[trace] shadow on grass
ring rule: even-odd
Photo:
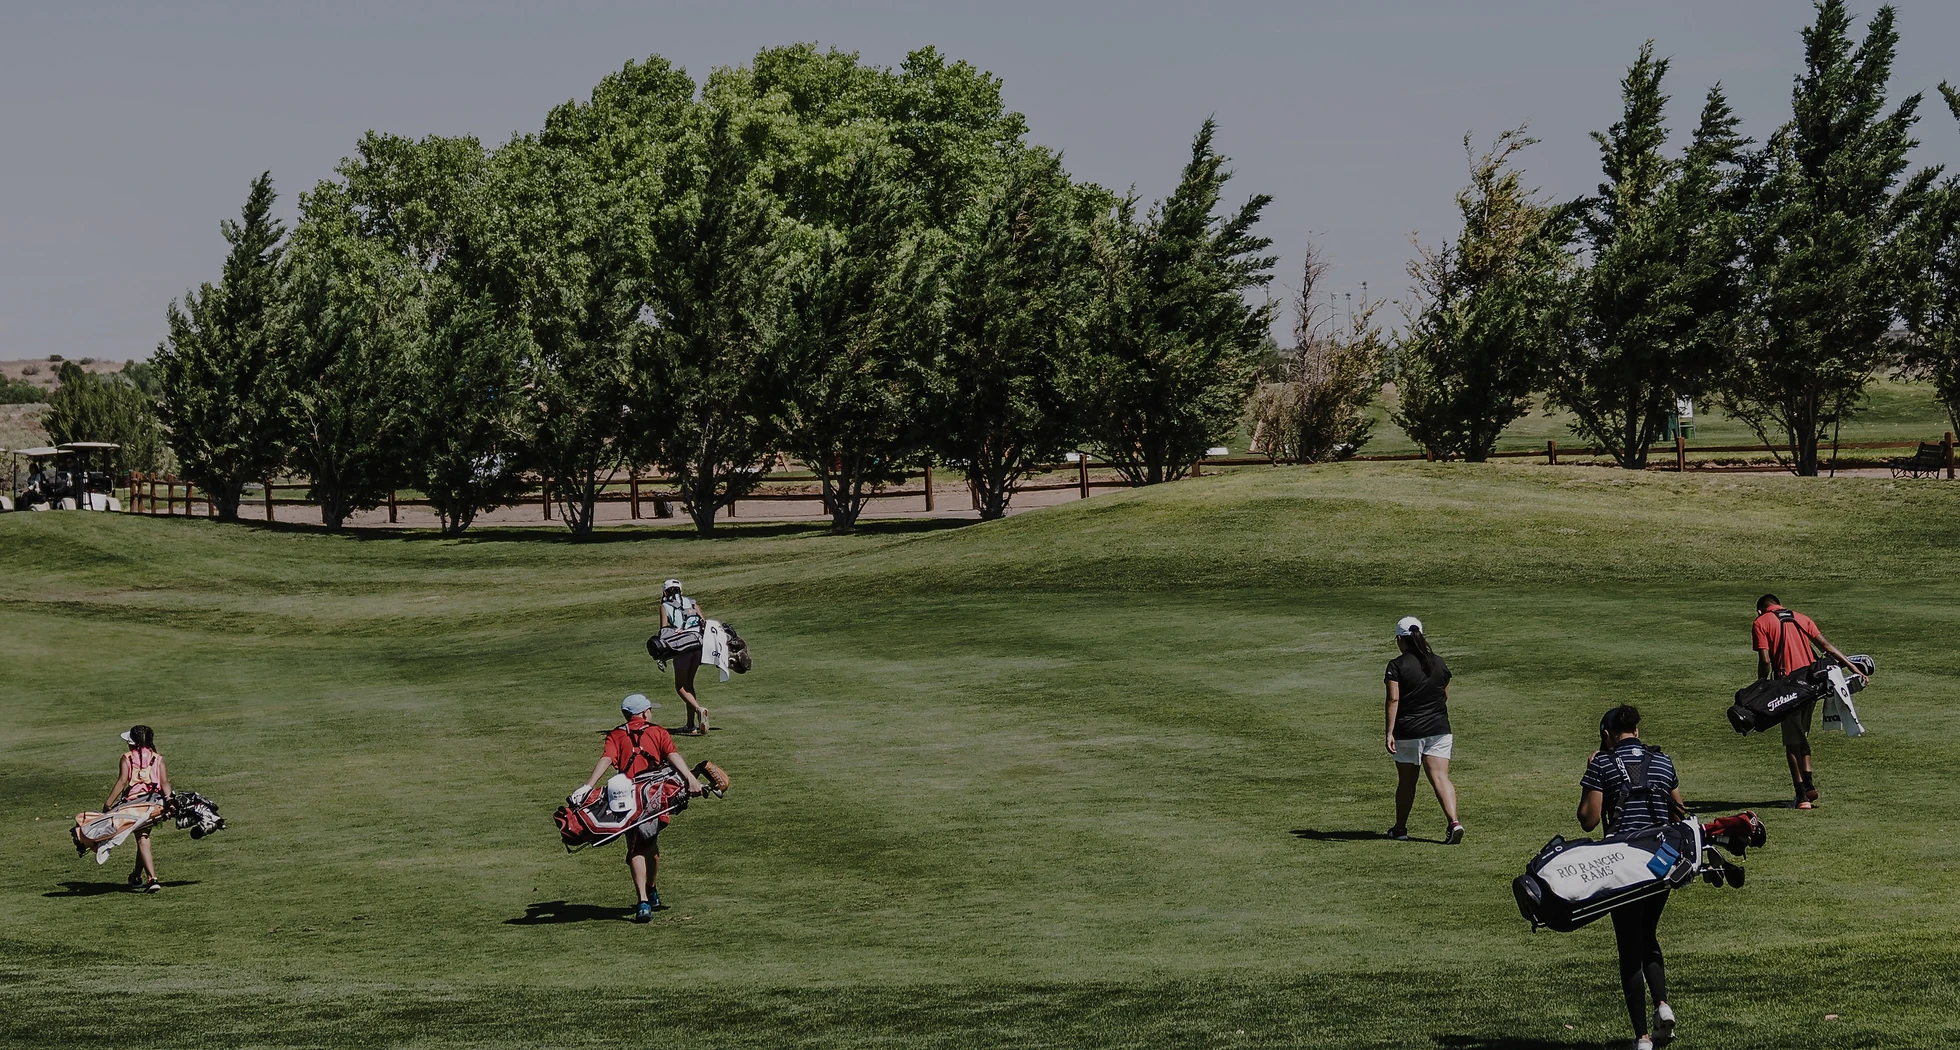
[[[1775,800],[1765,801],[1687,800],[1685,804],[1691,812],[1735,810],[1733,811],[1788,808],[1792,806],[1792,800],[1788,798],[1780,798]]]
[[[45,893],[41,896],[49,898],[93,897],[115,893],[131,893],[136,892],[125,882],[109,882],[65,881],[59,884],[64,889]],[[162,881],[164,888],[174,888],[198,885],[200,880]]]
[[[1322,842],[1390,840],[1386,831],[1366,830],[1340,830],[1294,829],[1289,833],[1303,840]],[[1442,838],[1429,838],[1411,835],[1406,841],[1433,844],[1445,844]]]
[[[1593,1041],[1579,1042],[1499,1036],[1479,1036],[1452,1034],[1434,1036],[1435,1045],[1450,1050],[1605,1050],[1626,1045],[1623,1041]]]
[[[570,903],[562,900],[539,902],[526,905],[526,915],[505,920],[505,925],[546,925],[596,921],[623,921],[631,918],[635,909],[631,907],[609,906]]]
[[[808,522],[718,523],[713,534],[702,538],[683,518],[674,524],[603,524],[583,538],[575,537],[561,525],[473,527],[459,536],[446,537],[434,527],[368,526],[349,527],[336,532],[315,524],[292,522],[258,522],[243,519],[237,524],[266,532],[338,536],[359,541],[424,541],[447,540],[470,544],[499,543],[574,543],[593,544],[831,536],[828,519]],[[901,536],[943,531],[977,524],[973,519],[953,518],[865,520],[857,525],[854,536]]]

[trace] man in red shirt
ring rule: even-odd
[[[623,699],[621,711],[628,721],[607,733],[603,753],[588,781],[568,798],[576,805],[584,800],[610,767],[633,779],[662,765],[669,765],[683,780],[691,797],[701,796],[703,788],[676,748],[667,729],[649,722],[646,714],[654,706],[643,694],[634,693]],[[657,890],[658,834],[669,818],[663,816],[626,834],[627,860],[638,897],[635,922],[650,922],[654,909],[660,906]]]
[[[1752,646],[1758,654],[1758,678],[1783,677],[1811,666],[1818,657],[1812,645],[1821,646],[1847,668],[1851,666],[1849,658],[1822,636],[1813,619],[1797,611],[1786,609],[1774,594],[1763,594],[1757,603],[1758,615],[1752,625]],[[1813,777],[1811,749],[1807,737],[1815,704],[1814,700],[1788,716],[1780,723],[1789,768],[1795,790],[1795,806],[1799,809],[1811,809],[1818,796]]]

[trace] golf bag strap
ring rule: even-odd
[[[655,727],[650,723],[636,731],[625,725],[619,727],[625,731],[632,750],[632,757],[644,757],[647,762],[646,768],[634,771],[620,770],[629,776],[636,778],[643,774],[657,769],[665,758],[656,758],[653,753],[642,746],[642,734]]]
[[[1812,636],[1796,619],[1795,612],[1787,608],[1778,608],[1774,614],[1779,622],[1776,644],[1771,653],[1779,668],[1783,663],[1783,655],[1788,647],[1787,635],[1790,627],[1795,626],[1808,647]],[[1813,648],[1811,660],[1806,661],[1807,664],[1815,662],[1815,652]]]
[[[1618,829],[1626,805],[1634,790],[1646,790],[1646,767],[1643,760],[1641,779],[1636,782],[1615,747],[1610,753],[1613,762],[1620,773],[1626,786],[1608,818],[1606,831],[1610,834]]]

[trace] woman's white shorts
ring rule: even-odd
[[[1448,760],[1452,755],[1453,734],[1447,733],[1416,738],[1397,738],[1396,745],[1395,761],[1399,763],[1419,764],[1422,757],[1433,756]]]

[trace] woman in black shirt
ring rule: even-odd
[[[1400,653],[1386,668],[1386,749],[1397,764],[1396,821],[1389,838],[1407,840],[1407,820],[1414,801],[1419,768],[1426,772],[1447,820],[1445,844],[1457,844],[1463,839],[1464,827],[1457,817],[1456,794],[1448,773],[1453,741],[1446,704],[1451,673],[1442,659],[1431,651],[1418,618],[1409,615],[1398,622],[1395,635]]]

